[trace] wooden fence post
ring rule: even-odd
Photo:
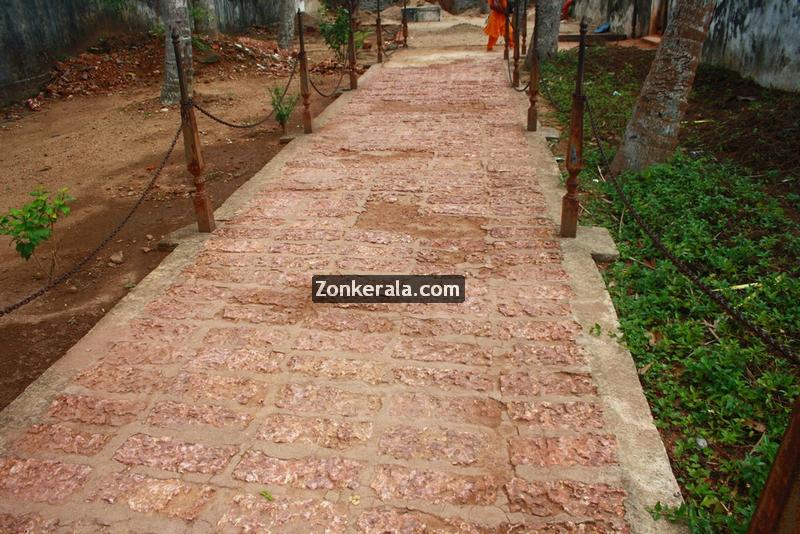
[[[794,534],[800,522],[800,396],[794,402],[790,422],[784,434],[777,454],[760,497],[759,502],[750,522],[747,534]]]
[[[172,29],[172,38],[181,91],[181,109],[183,124],[183,132],[185,155],[188,170],[193,176],[195,191],[193,201],[199,231],[205,233],[212,232],[216,226],[210,201],[205,188],[205,181],[202,175],[205,165],[202,154],[200,136],[195,113],[192,104],[191,97],[188,93],[186,77],[183,64],[183,59],[179,35],[177,29]]]
[[[312,116],[310,110],[310,92],[309,81],[308,62],[304,38],[303,13],[299,8],[297,14],[298,34],[299,38],[300,48],[298,59],[300,63],[300,85],[303,104],[302,120],[305,134],[313,133]]]
[[[520,70],[519,66],[520,56],[520,28],[519,30],[521,16],[520,15],[520,2],[517,0],[514,5],[513,29],[514,35],[513,39],[514,47],[514,67],[512,79],[512,83],[514,87],[518,87],[520,82]]]
[[[510,26],[509,13],[507,7],[504,12],[504,54],[503,59],[508,60],[509,58],[509,50],[510,30]]]
[[[377,4],[376,7],[377,11],[376,22],[376,33],[377,55],[377,61],[382,64],[383,60],[383,45],[382,32],[381,9],[381,4],[380,0],[377,0]]]
[[[522,41],[521,54],[526,56],[527,50],[527,24],[528,4],[528,0],[523,1],[522,26],[521,30],[522,32]]]
[[[402,14],[401,19],[402,17],[402,24],[403,46],[404,48],[408,48],[408,34],[409,34],[408,30],[407,7],[407,0],[404,0],[403,3]]]
[[[570,122],[570,134],[566,160],[566,166],[569,176],[566,183],[567,191],[562,200],[562,205],[560,237],[576,237],[579,208],[578,185],[578,175],[584,167],[582,155],[583,139],[583,119],[585,104],[585,97],[583,93],[583,83],[587,24],[584,18],[580,26],[580,43],[578,65],[575,91],[572,97],[572,104]]]
[[[532,59],[530,75],[529,94],[529,106],[527,116],[527,131],[537,131],[538,125],[538,110],[537,110],[539,91],[540,77],[540,68],[538,56],[535,49],[532,52]],[[532,45],[535,48],[536,37],[538,32],[538,26],[534,20],[534,29]]]
[[[350,9],[348,10],[349,18],[349,25],[350,29],[348,39],[349,78],[350,80],[350,89],[353,90],[357,89],[358,85],[358,79],[356,69],[355,30],[356,32],[356,13],[358,5],[358,0],[350,0],[349,5]]]

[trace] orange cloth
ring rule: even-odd
[[[490,7],[488,21],[483,31],[487,35],[496,39],[500,37],[505,37],[505,19],[504,15],[493,10],[491,10],[492,0],[487,0]],[[513,46],[513,27],[509,20],[509,46]],[[506,10],[508,6],[507,0],[498,0],[503,9]]]

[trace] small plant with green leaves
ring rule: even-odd
[[[279,124],[283,133],[286,134],[286,125],[299,100],[299,95],[295,95],[287,96],[282,88],[278,87],[272,89],[271,93],[272,97],[272,103],[275,119]]]
[[[192,39],[192,48],[201,52],[206,52],[211,50],[211,46],[203,39],[193,34]]]
[[[52,197],[49,192],[42,189],[38,189],[28,194],[35,199],[18,209],[12,209],[0,218],[0,234],[9,236],[19,255],[26,261],[32,258],[44,269],[39,259],[35,254],[37,248],[44,242],[51,241],[50,263],[47,269],[50,281],[58,263],[58,244],[54,234],[54,228],[57,221],[70,213],[69,203],[75,199],[68,194],[66,189],[62,189]]]
[[[323,10],[323,19],[319,24],[319,30],[328,46],[334,53],[339,62],[344,61],[350,30],[349,13],[347,9],[339,7],[331,17],[329,10]],[[354,36],[357,45],[358,34],[364,32],[356,32]],[[363,45],[364,36],[360,39]]]
[[[611,183],[597,170],[602,161],[587,118],[581,184],[584,224],[603,225],[614,234],[622,258],[604,268],[603,274],[620,319],[620,332],[633,357],[656,424],[661,433],[685,502],[676,508],[657,503],[649,510],[654,517],[683,522],[693,534],[745,534],[791,414],[793,400],[800,394],[800,366],[769,353],[759,339],[745,332],[701,293],[664,258],[632,218]],[[784,173],[769,152],[751,160],[760,172],[726,160],[720,146],[730,141],[729,128],[684,138],[683,145],[668,162],[620,178],[623,189],[643,218],[657,228],[663,242],[695,270],[705,283],[730,300],[743,315],[796,352],[800,350],[800,225],[789,208],[797,205],[798,195],[775,195],[768,185],[797,176],[796,166]],[[591,102],[599,137],[604,140],[608,158],[623,134],[650,63],[644,62],[619,67],[622,53],[602,47],[588,49],[585,91]],[[541,66],[541,87],[562,109],[554,115],[564,128],[569,124],[569,108],[577,63],[577,51],[567,51]],[[708,82],[693,89],[693,102],[719,100],[719,88]],[[787,108],[800,104],[796,96],[773,91],[765,93]],[[759,139],[741,128],[732,130],[757,144]],[[700,153],[719,154],[718,158],[693,154],[698,148]],[[692,122],[684,126],[692,134]]]

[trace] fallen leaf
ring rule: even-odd
[[[638,369],[638,373],[640,376],[644,376],[649,370],[652,366],[654,362],[651,362]]]

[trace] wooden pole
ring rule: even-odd
[[[509,39],[510,33],[509,28],[510,24],[509,17],[509,11],[506,7],[504,14],[504,19],[505,23],[504,30],[504,54],[503,59],[508,60],[509,58]]]
[[[527,50],[527,28],[528,0],[524,0],[523,4],[522,23],[522,27],[521,29],[522,33],[522,37],[521,54],[526,56]]]
[[[187,168],[192,175],[195,188],[193,202],[199,231],[205,233],[212,232],[216,226],[210,200],[205,189],[205,181],[202,175],[205,165],[201,149],[201,142],[195,113],[187,87],[187,81],[183,66],[183,58],[178,30],[172,29],[172,39],[180,85],[184,145]]]
[[[348,43],[349,75],[350,83],[350,89],[353,90],[357,89],[358,85],[358,81],[356,69],[355,30],[356,32],[356,12],[358,4],[358,0],[350,0],[349,5],[350,9],[348,9],[350,32],[349,30]]]
[[[566,183],[567,191],[562,200],[562,206],[560,236],[572,238],[576,237],[579,208],[578,187],[578,175],[584,167],[582,156],[583,134],[583,117],[585,105],[585,97],[583,93],[583,83],[587,24],[584,18],[580,26],[580,42],[577,77],[575,91],[572,97],[572,104],[570,122],[570,134],[566,160],[566,165],[569,175]]]
[[[758,505],[751,519],[747,534],[793,534],[800,523],[800,396],[794,402],[793,408],[789,424],[784,434],[764,488],[760,496]]]
[[[377,59],[379,63],[383,63],[383,45],[382,32],[381,9],[381,4],[380,0],[377,0],[377,4],[376,7],[377,11],[376,22],[376,30],[377,52]]]
[[[402,18],[402,24],[403,46],[404,48],[408,48],[408,34],[409,34],[408,30],[407,7],[407,0],[403,0]]]
[[[538,54],[533,50],[530,76],[529,93],[529,107],[527,117],[527,131],[537,131],[538,125],[538,112],[537,108],[539,92],[540,76],[540,68]],[[538,26],[534,18],[534,31],[532,45],[535,47],[536,38],[538,30]]]
[[[520,15],[520,1],[518,0],[514,4],[514,13],[512,30],[514,33],[513,44],[514,42],[514,67],[512,81],[514,87],[518,87],[520,82],[520,68],[519,64],[520,60],[520,37],[519,22],[521,18]]]
[[[310,110],[310,95],[309,78],[307,54],[305,49],[303,15],[302,11],[298,8],[297,15],[297,20],[300,49],[298,59],[300,63],[300,85],[303,104],[302,120],[305,134],[313,133],[313,125],[312,116]]]

